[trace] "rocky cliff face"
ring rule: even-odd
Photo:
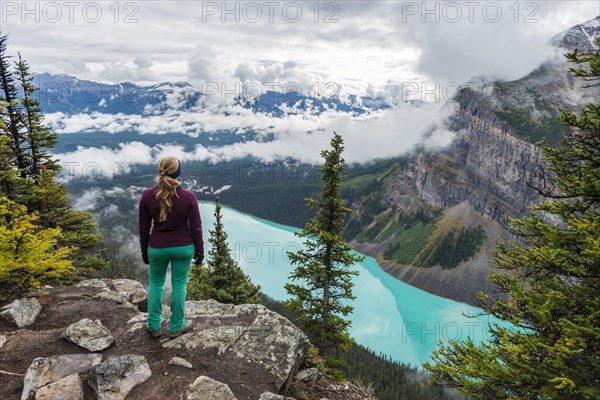
[[[420,198],[434,206],[446,209],[466,201],[479,213],[504,225],[506,216],[523,215],[528,205],[537,201],[538,195],[526,185],[536,183],[535,175],[536,167],[541,161],[541,153],[538,147],[519,139],[510,126],[495,116],[489,99],[481,93],[468,89],[463,89],[455,99],[459,108],[457,113],[452,117],[451,126],[457,133],[457,137],[450,146],[442,151],[433,153],[425,151],[418,152],[406,170],[413,177],[412,181]]]
[[[319,387],[327,391],[330,399],[370,399],[350,383],[339,384],[315,369],[300,369],[309,345],[307,337],[288,320],[260,305],[227,305],[212,301],[186,301],[186,318],[194,321],[194,329],[176,338],[164,334],[156,339],[145,329],[146,313],[139,310],[145,308],[146,292],[136,280],[86,280],[75,286],[50,288],[34,293],[29,298],[16,300],[2,307],[0,322],[0,399],[117,399],[258,400],[294,399],[283,395],[293,391],[294,386],[300,384],[311,393],[318,393]],[[165,307],[163,328],[167,326],[168,311]]]
[[[537,203],[540,199],[537,193],[526,185],[539,185],[536,173],[542,160],[540,148],[521,137],[511,122],[501,119],[496,113],[510,107],[518,107],[527,111],[534,120],[542,116],[547,106],[553,112],[558,106],[578,112],[586,102],[600,101],[600,92],[585,87],[585,81],[572,77],[565,59],[548,62],[521,79],[511,82],[494,82],[477,89],[463,88],[447,106],[456,108],[450,119],[449,128],[456,133],[456,138],[449,147],[438,152],[418,151],[405,171],[420,198],[437,207],[448,208],[465,201],[483,215],[504,225],[506,216],[523,216],[529,205]],[[600,15],[594,19],[563,32],[551,40],[564,52],[576,48],[591,51],[594,39],[600,34]],[[397,189],[413,192],[410,188],[401,187]],[[388,197],[393,198],[394,194],[389,192]]]
[[[530,185],[540,187],[539,174],[543,161],[540,148],[534,144],[542,135],[555,142],[564,132],[556,121],[557,106],[578,112],[586,102],[600,101],[600,93],[585,87],[585,82],[569,74],[566,59],[547,62],[521,79],[511,82],[494,82],[478,87],[464,88],[444,107],[452,107],[453,111],[449,121],[449,129],[455,133],[455,140],[447,148],[437,151],[418,149],[401,172],[394,175],[382,189],[382,207],[384,212],[411,213],[416,209],[437,208],[444,210],[444,215],[457,206],[466,221],[473,211],[485,218],[478,223],[485,228],[488,239],[478,255],[455,269],[425,268],[402,264],[384,257],[385,248],[393,239],[382,242],[353,241],[357,249],[377,258],[386,271],[404,281],[435,294],[465,302],[475,304],[473,295],[480,290],[494,291],[487,279],[490,268],[489,255],[499,238],[508,240],[507,217],[523,217],[527,212],[527,207],[540,201],[539,195]],[[583,50],[592,50],[594,38],[600,34],[600,16],[563,32],[552,39],[561,54],[576,47]],[[352,205],[359,211],[353,218],[358,218],[364,205],[359,201]],[[390,226],[384,225],[382,231]]]

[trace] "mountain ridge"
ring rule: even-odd
[[[131,82],[103,83],[86,80],[81,80],[74,76],[65,74],[52,74],[44,72],[32,74],[34,84],[40,89],[39,98],[42,110],[47,113],[60,112],[70,114],[95,111],[109,113],[139,114],[144,115],[159,114],[172,110],[189,111],[202,106],[204,102],[210,102],[209,96],[221,96],[220,92],[214,93],[210,91],[204,92],[187,82],[173,82],[167,81],[149,85],[138,85]],[[253,96],[242,92],[237,98],[231,99],[233,104],[278,117],[286,114],[282,108],[288,109],[307,110],[317,114],[330,110],[358,114],[390,108],[390,104],[380,97],[350,95],[345,102],[337,96],[326,96],[318,97],[303,95],[295,91],[285,91],[265,90]]]

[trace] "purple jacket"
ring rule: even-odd
[[[144,190],[139,203],[139,237],[141,249],[145,250],[149,246],[155,248],[173,247],[194,244],[196,252],[203,252],[202,227],[198,203],[195,194],[190,191],[180,188],[176,189],[178,197],[174,195],[172,200],[173,206],[165,222],[159,222],[160,207],[154,193],[158,186]]]

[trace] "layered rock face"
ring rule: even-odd
[[[600,33],[600,16],[583,24],[575,26],[557,35],[552,39],[560,58],[546,63],[519,80],[510,82],[493,82],[475,89],[463,88],[447,106],[455,106],[456,111],[449,120],[449,129],[457,133],[456,140],[447,148],[438,152],[419,151],[406,170],[412,175],[416,191],[421,198],[438,207],[448,208],[467,200],[472,207],[483,215],[504,225],[507,216],[516,217],[524,215],[528,206],[541,200],[538,193],[527,185],[539,186],[539,169],[543,164],[540,148],[521,137],[512,124],[499,118],[496,112],[512,108],[526,110],[534,120],[545,116],[553,118],[558,106],[578,113],[587,102],[600,101],[600,92],[587,88],[584,79],[574,77],[568,70],[569,64],[562,54],[575,48],[588,52],[594,48],[594,40]]]
[[[138,309],[146,301],[146,292],[137,282],[124,280],[89,280],[75,286],[50,288],[34,293],[24,304],[39,302],[41,311],[33,317],[29,306],[0,317],[1,346],[0,355],[0,399],[166,399],[257,399],[261,398],[282,399],[295,376],[309,346],[308,338],[288,320],[260,305],[227,305],[212,301],[190,301],[186,303],[186,318],[194,321],[194,329],[173,339],[168,336],[168,311],[163,317],[163,335],[155,339],[146,330],[146,314]],[[29,324],[21,329],[14,321],[28,320]]]
[[[541,152],[539,148],[518,138],[509,125],[501,121],[494,115],[490,100],[482,94],[471,89],[463,89],[455,99],[459,106],[459,111],[451,118],[451,124],[457,135],[453,143],[447,148],[439,152],[422,151],[415,155],[414,160],[407,168],[407,173],[412,175],[412,181],[420,198],[434,206],[446,209],[467,201],[477,212],[506,226],[506,216],[520,216],[524,214],[528,205],[534,204],[539,198],[538,193],[528,186],[538,184],[537,167],[541,162]]]
[[[402,195],[416,196],[437,207],[449,208],[466,201],[482,215],[506,225],[506,216],[517,217],[525,214],[528,206],[537,203],[540,199],[538,193],[527,185],[540,186],[539,169],[543,164],[540,148],[521,137],[512,125],[498,117],[497,112],[512,107],[528,110],[534,120],[547,113],[561,107],[577,112],[588,102],[600,100],[600,92],[585,87],[586,82],[567,71],[570,66],[564,57],[557,60],[549,61],[519,80],[510,82],[494,82],[474,88],[464,88],[445,106],[455,108],[449,122],[449,129],[457,134],[450,146],[440,151],[418,150],[405,169],[390,185],[386,193],[387,198],[402,209],[407,201],[399,201]],[[593,39],[600,34],[600,15],[594,19],[559,34],[552,39],[559,54],[577,48],[588,51],[593,49]]]
[[[401,173],[395,175],[384,189],[382,197],[387,206],[402,212],[431,206],[445,210],[445,214],[460,212],[463,221],[472,220],[474,213],[480,216],[480,221],[462,226],[482,225],[486,232],[487,240],[478,255],[453,269],[434,267],[428,268],[399,264],[393,260],[386,260],[382,255],[387,243],[353,243],[358,250],[379,259],[380,265],[389,273],[405,282],[434,294],[475,305],[475,294],[482,290],[488,293],[494,292],[494,288],[487,278],[491,269],[490,254],[499,239],[509,240],[507,217],[519,217],[527,214],[527,207],[538,202],[540,198],[539,193],[528,186],[540,186],[539,167],[543,162],[540,148],[519,138],[512,128],[494,114],[494,105],[487,95],[466,87],[457,94],[454,105],[458,109],[451,118],[450,125],[457,136],[450,146],[440,151],[429,151],[422,149],[415,154]]]

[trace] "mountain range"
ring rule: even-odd
[[[113,114],[117,113],[147,115],[159,115],[169,110],[188,111],[200,107],[212,96],[216,97],[222,95],[207,84],[205,92],[186,82],[163,82],[148,86],[142,86],[129,82],[111,84],[82,80],[70,75],[61,74],[37,73],[33,74],[34,84],[40,89],[38,93],[41,109],[47,113],[61,112],[67,114],[98,112]],[[235,99],[236,103],[255,112],[265,113],[278,117],[285,115],[284,109],[311,110],[312,113],[319,114],[327,110],[358,114],[391,107],[383,98],[351,95],[344,101],[335,96],[315,98],[292,91],[284,93],[266,89],[255,96],[244,95],[244,89]]]

